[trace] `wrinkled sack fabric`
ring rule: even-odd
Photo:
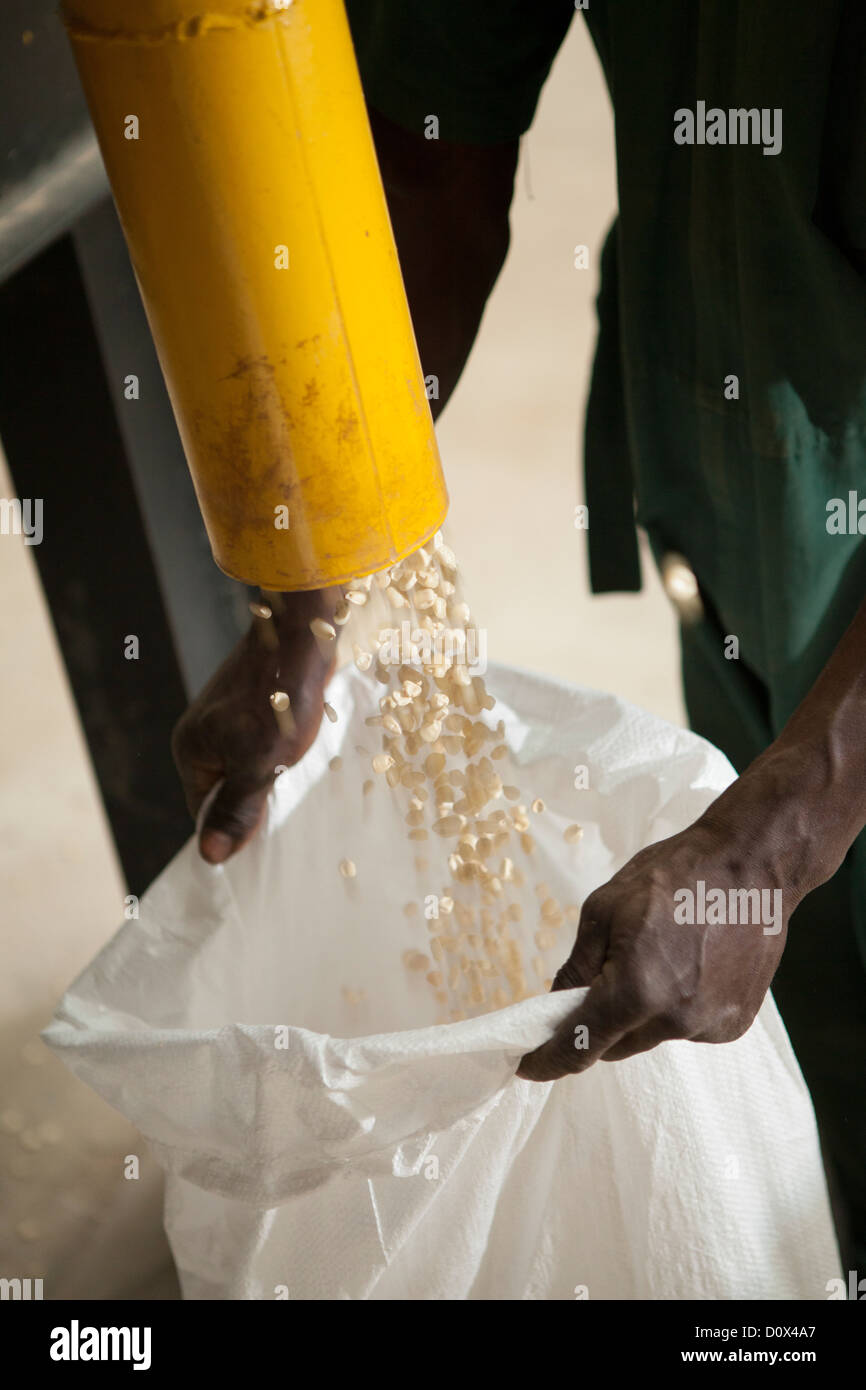
[[[338,714],[300,765],[279,777],[261,834],[225,867],[207,866],[191,840],[141,900],[139,920],[128,921],[66,994],[45,1036],[72,1070],[138,1126],[167,1174],[166,1226],[187,1298],[194,1299],[789,1299],[822,1298],[839,1269],[811,1104],[772,999],[743,1038],[722,1047],[672,1041],[640,1056],[543,1086],[513,1076],[520,1056],[546,1039],[584,991],[542,995],[485,1016],[436,1027],[428,986],[406,972],[400,954],[426,941],[423,917],[407,921],[401,907],[421,892],[397,801],[384,783],[363,799],[356,744],[377,751],[363,717],[377,710],[377,686],[353,670],[338,674],[328,695]],[[532,823],[537,843],[531,872],[565,903],[578,903],[638,850],[692,822],[734,776],[726,759],[710,745],[613,697],[495,667],[487,684],[497,696],[524,796],[542,796],[548,809]],[[585,827],[578,849],[564,845],[561,829],[575,819]],[[345,880],[336,867],[344,855],[358,863],[358,878]],[[564,927],[557,945],[560,960],[569,953],[574,927]],[[575,766],[587,766],[590,788],[575,791]],[[341,772],[327,769],[338,752],[346,758]]]

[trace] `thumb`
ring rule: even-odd
[[[202,818],[199,833],[199,850],[202,857],[211,864],[221,864],[251,839],[260,824],[273,779],[269,777],[264,783],[229,777],[223,781]]]
[[[609,941],[608,921],[599,894],[590,896],[584,903],[574,945],[570,955],[556,973],[552,987],[553,991],[589,986],[601,972],[606,958]]]
[[[616,1007],[616,991],[608,977],[600,975],[589,989],[575,1011],[566,1018],[549,1040],[522,1058],[516,1073],[521,1079],[544,1082],[586,1070],[622,1038],[628,1027]]]

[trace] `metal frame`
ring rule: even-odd
[[[44,538],[33,553],[129,891],[140,894],[192,831],[170,752],[171,729],[187,703],[233,646],[248,622],[247,590],[219,573],[210,551],[146,321],[65,35],[52,0],[5,0],[0,15],[3,81],[0,85],[0,347],[0,436],[18,498],[43,498]],[[126,400],[123,383],[130,373],[139,378],[139,400]],[[126,660],[123,640],[134,633],[139,639],[139,659]]]

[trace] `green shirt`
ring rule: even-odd
[[[585,452],[591,575],[594,591],[641,587],[634,512],[658,551],[674,549],[689,558],[724,631],[739,637],[741,665],[765,683],[774,733],[814,681],[866,592],[866,3],[862,0],[591,0],[584,14],[606,76],[615,112],[619,213],[603,252],[597,353],[587,413]],[[420,134],[430,113],[438,116],[440,138],[483,144],[515,139],[530,125],[540,90],[576,9],[571,0],[349,0],[348,8],[369,105]],[[745,137],[761,133],[733,112],[755,109],[780,122],[781,149],[764,154],[771,143],[709,143],[722,130]],[[862,533],[828,531],[829,502],[863,500]],[[676,142],[689,123],[682,113],[693,112],[695,144]]]

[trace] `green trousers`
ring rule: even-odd
[[[771,987],[810,1092],[819,1126],[844,1268],[866,1276],[866,962],[857,938],[854,904],[866,896],[866,834],[859,836],[834,878],[807,896],[791,917],[785,951]],[[724,658],[724,633],[710,610],[697,623],[680,628],[685,699],[691,728],[723,750],[739,773],[772,741],[767,689],[742,663]]]

